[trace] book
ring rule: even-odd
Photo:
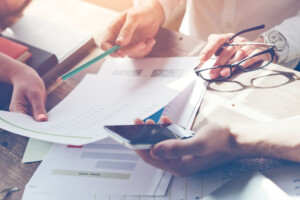
[[[37,71],[38,74],[42,77],[50,71],[51,69],[59,64],[57,58],[54,54],[44,50],[28,44],[23,42],[18,41],[13,39],[7,38],[4,35],[3,37],[5,38],[21,45],[27,46],[28,50],[32,55],[31,56],[25,63]]]
[[[33,55],[28,51],[28,47],[25,46],[10,40],[3,37],[0,37],[0,52],[5,54],[12,58],[13,58],[21,62],[25,62]]]

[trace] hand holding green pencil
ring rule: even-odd
[[[110,49],[106,51],[100,55],[91,60],[80,66],[72,70],[71,70],[60,77],[55,81],[60,82],[64,81],[74,75],[88,67],[100,60],[114,52],[121,48],[120,46],[116,45]]]

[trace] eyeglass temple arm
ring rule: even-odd
[[[237,36],[246,32],[248,32],[261,29],[265,28],[265,25],[263,24],[261,25],[247,29],[241,31],[237,33],[227,40],[228,43],[230,41]]]

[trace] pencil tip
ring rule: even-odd
[[[58,82],[63,82],[63,81],[62,77],[60,77],[55,81]]]

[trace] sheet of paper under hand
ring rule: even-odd
[[[136,117],[145,118],[149,116],[162,108],[170,102],[193,81],[203,81],[195,75],[193,68],[198,64],[198,58],[194,57],[186,57],[184,58],[162,58],[132,59],[113,59],[107,60],[97,76],[85,78],[68,96],[49,112],[49,121],[40,123],[34,121],[32,117],[23,114],[0,111],[0,128],[7,130],[14,133],[33,138],[58,143],[80,145],[90,143],[107,137],[102,125],[111,124],[131,124]]]

